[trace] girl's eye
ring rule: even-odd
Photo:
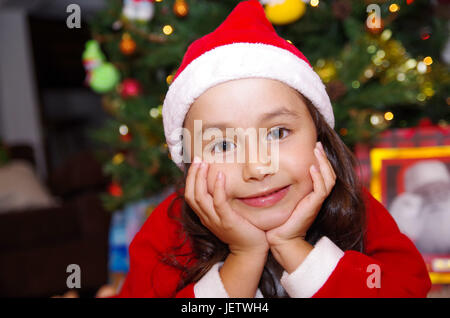
[[[270,136],[274,136],[272,138],[278,139],[282,139],[283,138],[287,135],[290,130],[282,127],[278,127],[276,128],[271,130],[268,135],[268,139],[270,140]],[[280,132],[283,131],[284,133]],[[272,133],[273,132],[275,133]],[[282,136],[284,137],[281,137]]]
[[[234,149],[235,145],[233,143],[226,141],[222,141],[217,143],[212,147],[212,151],[216,153],[218,153],[228,151],[231,149]]]

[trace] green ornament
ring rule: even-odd
[[[82,56],[83,61],[89,60],[94,61],[95,61],[100,64],[100,63],[105,61],[105,57],[101,50],[99,43],[95,40],[88,40],[85,45],[85,49]]]
[[[92,70],[90,80],[90,85],[93,90],[98,93],[105,93],[112,90],[118,83],[120,78],[120,74],[116,67],[113,64],[106,62],[97,67]]]

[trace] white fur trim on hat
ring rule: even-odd
[[[168,89],[162,111],[163,122],[166,139],[170,152],[173,161],[183,170],[182,142],[181,136],[183,123],[186,115],[194,101],[208,89],[221,83],[232,80],[258,77],[278,80],[297,90],[304,96],[309,99],[323,116],[330,127],[334,129],[334,116],[332,106],[324,85],[318,75],[306,62],[287,50],[271,45],[260,43],[234,43],[217,47],[204,53],[194,60],[177,76]]]

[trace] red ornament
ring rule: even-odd
[[[380,33],[384,30],[384,20],[381,18],[379,18],[379,27],[373,26],[369,27],[366,22],[366,24],[365,26],[366,30],[375,35],[376,35]]]
[[[121,133],[120,136],[121,141],[128,143],[129,142],[132,140],[132,135],[129,133],[127,133],[123,135]]]
[[[121,84],[120,91],[121,96],[125,99],[139,96],[141,93],[141,86],[140,84],[137,80],[129,78],[124,80]]]
[[[121,187],[116,181],[112,181],[109,186],[108,188],[108,192],[113,196],[118,197],[122,196],[123,192]]]

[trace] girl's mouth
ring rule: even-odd
[[[239,198],[240,201],[250,206],[257,207],[268,207],[273,205],[285,197],[290,188],[290,185],[287,186],[282,188],[269,194],[261,196],[249,198]]]

